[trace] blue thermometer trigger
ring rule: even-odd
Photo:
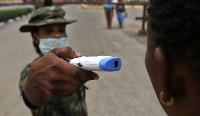
[[[102,70],[109,71],[117,71],[121,69],[121,59],[117,57],[107,57],[109,58],[105,58],[101,60],[100,59],[99,66]]]

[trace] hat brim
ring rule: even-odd
[[[67,20],[65,19],[61,21],[60,20],[58,21],[54,20],[47,22],[42,22],[35,24],[29,24],[21,26],[19,30],[21,31],[19,32],[31,32],[33,29],[35,27],[47,25],[54,24],[63,24],[67,25],[75,22],[78,20]]]

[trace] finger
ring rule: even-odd
[[[62,88],[62,86],[67,85],[79,86],[84,84],[84,81],[78,80],[77,79],[73,77],[73,75],[74,73],[71,74],[72,76],[68,76],[70,71],[68,70],[64,72],[67,74],[63,74],[61,73],[59,68],[51,68],[53,69],[48,69],[48,72],[46,76],[43,77],[48,77],[44,80],[46,81],[41,81],[40,84],[44,88],[51,90],[53,88],[55,88],[51,86],[54,85],[59,85],[58,87]]]
[[[79,80],[84,80],[82,81],[86,82],[90,80],[98,80],[99,78],[98,74],[91,71],[85,71],[81,69],[81,71],[76,73],[74,76],[74,78],[78,79]]]
[[[64,63],[65,61],[63,62],[62,60],[63,63],[60,63],[61,68],[62,67],[66,67],[64,68],[62,68],[59,70],[61,74],[62,73],[64,75],[66,75],[73,78],[85,81],[85,82],[91,80],[98,80],[99,78],[98,74],[91,71],[86,71],[70,64],[68,63]]]
[[[65,88],[61,89],[54,90],[50,91],[48,91],[48,95],[51,97],[63,97],[70,96],[74,93],[77,93],[79,91],[81,91],[79,90],[83,87],[82,86],[76,87],[77,86],[66,85]]]
[[[94,73],[93,77],[94,76],[93,80],[98,80],[99,79],[99,75],[97,73],[93,72]]]
[[[79,68],[70,64],[63,60],[59,62],[63,62],[58,64],[61,64],[57,66],[60,68],[56,68],[58,72],[69,77],[76,79],[81,80],[85,82],[91,80],[97,80],[99,78],[98,74],[95,73],[91,71],[86,71]]]
[[[50,82],[45,82],[40,85],[40,88],[44,91],[54,91],[58,90],[67,89],[69,85],[70,86],[79,87],[83,85],[84,83],[84,81],[77,80],[70,77],[71,78],[66,80],[68,81],[62,80],[58,80]]]
[[[67,75],[63,75],[61,76],[57,77],[59,78],[55,77],[53,77],[55,78],[50,80],[53,80],[49,83],[52,85],[54,85],[54,89],[58,89],[62,88],[66,85],[79,86],[83,85],[84,83],[84,81],[78,80],[74,78],[66,76]]]
[[[69,89],[69,86],[71,86],[75,88],[81,88],[79,87],[83,85],[84,84],[77,85],[69,84],[59,81],[55,82],[54,82],[49,85],[51,85],[50,88],[46,89],[49,91],[53,91],[64,90]]]
[[[76,57],[75,51],[73,51],[71,47],[63,47],[59,48],[55,48],[50,51],[51,52],[52,52],[58,56],[58,57],[63,58],[67,58],[71,59]]]
[[[51,52],[47,53],[42,59],[40,63],[40,64],[42,63],[46,64],[44,63],[48,61],[48,63],[45,63],[49,65],[43,65],[47,67],[48,68],[43,68],[40,70],[48,70],[48,76],[51,78],[55,76],[56,75],[62,74],[69,77],[75,77],[73,76],[80,74],[78,73],[80,69],[79,68],[74,66],[70,64],[62,58],[57,57],[57,55],[55,54],[56,52],[58,50],[54,49],[55,51]],[[53,52],[54,52],[55,52],[54,54]],[[36,69],[38,69],[37,67]]]
[[[76,57],[81,57],[82,55],[80,53],[76,52],[75,53]]]

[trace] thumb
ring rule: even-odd
[[[58,56],[58,57],[63,58],[67,58],[72,59],[79,56],[76,56],[80,54],[78,54],[74,51],[73,51],[71,47],[61,47],[59,48],[55,48],[50,51],[51,52],[52,52]]]

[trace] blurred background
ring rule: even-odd
[[[124,0],[125,6],[129,15],[125,20],[123,28],[119,28],[115,10],[112,19],[112,28],[108,30],[104,10],[105,0],[54,0],[52,1],[48,0],[45,2],[53,2],[54,5],[61,5],[66,12],[65,18],[70,19],[76,19],[79,21],[67,26],[67,32],[71,48],[85,56],[106,55],[120,57],[122,61],[122,67],[120,71],[116,72],[97,72],[100,76],[99,80],[86,82],[86,86],[90,89],[87,90],[86,99],[89,116],[166,116],[157,99],[155,94],[145,67],[146,37],[146,21],[147,17],[146,10],[148,6],[148,0]],[[20,25],[27,24],[31,13],[36,9],[44,5],[45,1],[41,0],[0,0],[0,75],[1,73],[0,82],[0,116],[31,116],[29,109],[25,106],[21,97],[18,85],[21,70],[25,67],[26,64],[31,62],[37,55],[32,44],[32,39],[29,33],[23,33],[19,32]],[[112,5],[118,4],[118,0],[114,0]]]
[[[19,3],[32,1],[35,2],[44,2],[45,0],[5,0],[1,0],[0,3]],[[53,0],[54,3],[55,2],[71,1],[89,1],[93,2],[102,1],[106,1],[104,0]],[[128,2],[148,2],[148,0],[124,0],[125,3],[125,1]],[[45,1],[52,1],[52,0],[47,0]],[[114,0],[114,2],[116,1],[118,0]]]

